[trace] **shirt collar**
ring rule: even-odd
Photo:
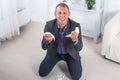
[[[66,24],[63,30],[64,32],[66,30],[67,26],[67,24]],[[58,23],[57,24],[57,28],[60,29],[60,27]]]

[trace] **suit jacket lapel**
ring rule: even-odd
[[[72,29],[69,19],[68,19],[66,32],[65,35],[67,35],[71,33]]]
[[[57,40],[58,38],[58,29],[57,20],[54,25],[54,34],[56,38]]]

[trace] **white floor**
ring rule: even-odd
[[[55,76],[60,73],[65,73],[65,78],[62,80],[70,80],[70,77],[68,71],[67,73],[67,68],[65,63],[62,61],[56,65],[52,72],[47,76],[48,77],[43,78],[38,75],[38,71],[39,65],[46,53],[45,52],[47,51],[43,51],[41,47],[41,41],[43,33],[43,30],[44,26],[39,23],[33,22],[32,22],[27,25],[21,28],[21,35],[15,37],[10,40],[3,41],[0,47],[0,80],[55,80]],[[87,37],[83,37],[84,46],[80,54],[82,58],[83,74],[82,79],[86,78],[86,80],[120,80],[120,64],[116,63],[112,61],[108,60],[101,56],[100,51],[101,53],[101,42],[100,38],[99,41],[97,44],[93,42],[93,39]]]

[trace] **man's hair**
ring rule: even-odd
[[[56,12],[57,7],[61,6],[62,7],[66,7],[70,13],[70,11],[68,5],[64,3],[60,3],[56,6],[55,11]]]

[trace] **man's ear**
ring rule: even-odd
[[[54,12],[54,16],[56,16],[56,12]]]
[[[70,15],[70,11],[68,15],[69,17]]]

